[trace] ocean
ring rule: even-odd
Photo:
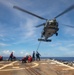
[[[65,61],[70,62],[74,62],[74,57],[41,57],[41,59],[54,59],[60,61]],[[22,60],[23,57],[16,57],[17,60]],[[3,60],[8,60],[9,57],[3,57]]]

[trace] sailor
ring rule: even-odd
[[[33,61],[35,61],[35,52],[34,50],[32,55]]]
[[[22,63],[26,63],[26,57],[25,57],[23,58],[22,59]]]
[[[8,60],[11,60],[12,62],[13,56],[13,52],[11,52],[11,53]]]
[[[40,62],[40,56],[41,56],[39,52],[37,50],[36,55],[36,60],[39,60]]]
[[[29,63],[32,62],[32,59],[31,55],[29,55],[28,60]]]
[[[3,59],[2,55],[1,57],[0,55],[0,61],[4,60]]]

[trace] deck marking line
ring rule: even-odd
[[[2,70],[0,68],[0,71],[11,71],[16,70],[20,70],[32,68],[36,67],[40,64],[36,63],[33,63],[34,65],[30,67],[20,68],[14,68],[13,66],[13,69],[3,69],[2,67]],[[9,64],[12,65],[13,65],[13,63]],[[16,63],[15,61],[14,63]]]
[[[9,64],[3,65],[5,66],[0,67],[0,70],[8,66],[10,66],[17,62],[18,61],[15,61]]]
[[[40,63],[43,64],[48,64],[46,63]]]
[[[53,61],[56,63],[61,65],[62,66],[69,67],[67,68],[74,69],[74,67],[69,66],[57,61]]]
[[[11,67],[16,69],[19,68],[19,65],[18,67]]]

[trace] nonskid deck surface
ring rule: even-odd
[[[74,67],[68,66],[61,63],[57,61],[51,60],[42,60],[40,61],[35,61],[31,63],[23,63],[20,61],[12,61],[14,62],[8,61],[1,61],[0,64],[0,75],[74,75]]]

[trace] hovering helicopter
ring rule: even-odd
[[[58,35],[58,30],[59,30],[58,26],[58,22],[56,21],[56,17],[57,18],[70,11],[73,9],[74,9],[74,5],[71,5],[71,6],[62,12],[58,15],[56,16],[51,20],[44,18],[33,13],[21,8],[17,6],[13,6],[13,8],[15,8],[19,10],[27,13],[38,18],[43,19],[41,20],[46,20],[46,22],[42,24],[35,26],[37,27],[44,26],[43,31],[41,34],[41,38],[37,40],[40,41],[51,42],[51,39],[47,39],[50,37],[54,35],[54,33],[57,37]],[[73,26],[65,25],[66,26],[74,28],[73,27]]]

